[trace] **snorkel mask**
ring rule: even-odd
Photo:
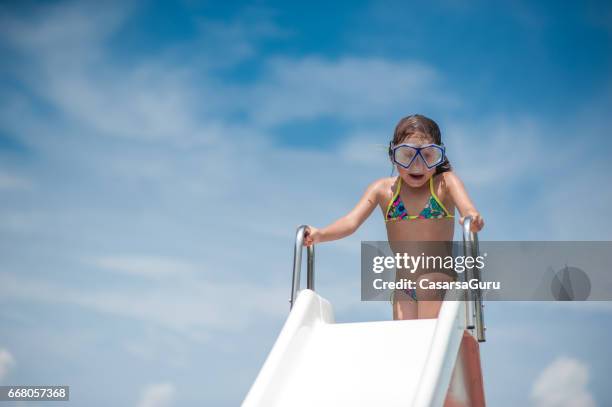
[[[445,161],[445,148],[443,145],[431,144],[422,145],[402,144],[392,147],[390,143],[389,150],[389,154],[391,161],[407,170],[416,160],[418,156],[429,170],[440,165]]]

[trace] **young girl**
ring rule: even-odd
[[[462,225],[466,216],[472,216],[471,230],[475,232],[482,230],[484,222],[468,195],[462,182],[453,171],[447,158],[438,125],[431,119],[418,114],[403,118],[396,126],[393,139],[389,144],[389,157],[399,173],[397,177],[382,178],[369,185],[364,194],[353,210],[330,225],[320,229],[311,226],[307,228],[304,241],[305,246],[340,239],[353,233],[370,215],[376,206],[380,208],[384,218],[389,242],[452,241],[454,233],[454,212],[457,207],[461,216],[459,221]],[[431,300],[429,290],[421,290],[417,283],[417,290],[397,290],[393,296],[393,319],[436,318],[441,304],[440,300]],[[454,278],[444,273],[431,273],[426,276],[431,281],[446,281]]]

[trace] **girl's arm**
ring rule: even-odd
[[[471,200],[461,179],[452,171],[443,172],[446,186],[447,187],[454,202],[460,213],[460,223],[462,225],[466,216],[472,216],[471,228],[473,232],[479,232],[484,226],[484,221]]]
[[[318,229],[309,225],[305,234],[304,245],[309,246],[315,243],[337,240],[352,234],[370,215],[379,201],[379,195],[381,185],[383,178],[370,184],[356,206],[347,214],[333,223],[323,228]]]

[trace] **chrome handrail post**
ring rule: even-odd
[[[477,338],[479,342],[485,342],[484,305],[482,298],[482,292],[479,288],[473,291],[469,288],[466,292],[466,325],[467,329],[475,329]],[[464,256],[470,256],[474,258],[479,257],[479,243],[477,234],[471,231],[472,217],[467,215],[464,220],[463,227]],[[475,278],[479,283],[481,280],[481,272],[473,266],[465,270],[465,282]]]
[[[484,310],[484,303],[483,299],[482,290],[479,288],[476,292],[476,297],[474,307],[475,316],[476,324],[476,330],[477,338],[479,342],[483,342],[486,340],[485,335]],[[474,257],[479,256],[479,243],[477,234],[473,233]],[[483,280],[482,279],[481,271],[476,267],[473,271],[474,276],[479,282]]]
[[[312,245],[307,247],[307,288],[310,289],[314,291],[314,245]]]
[[[471,231],[470,232],[472,217],[468,216],[464,218],[463,229],[463,255],[466,257],[472,255],[472,250],[471,239],[473,235]],[[474,319],[474,294],[471,289],[468,289],[465,294],[466,308],[466,325],[467,329],[474,329],[475,324]],[[473,268],[466,268],[464,272],[464,281],[469,282],[473,277]]]
[[[304,235],[308,225],[302,225],[297,228],[294,249],[294,256],[292,280],[292,288],[290,300],[290,311],[292,308],[300,288],[301,268],[303,244],[304,240]],[[307,247],[307,288],[314,290],[314,245],[312,245]]]

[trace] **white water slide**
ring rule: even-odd
[[[301,256],[304,226],[298,228],[296,241],[291,310],[280,334],[242,405],[244,407],[289,407],[400,406],[405,407],[446,406],[485,406],[484,391],[478,342],[485,341],[481,292],[470,292],[465,300],[444,301],[437,319],[402,320],[347,323],[335,323],[331,303],[314,292],[314,249],[309,246],[307,289],[299,290]],[[478,255],[478,243],[476,235],[469,232],[470,218],[464,222],[464,252],[474,255]],[[465,278],[480,278],[477,269],[466,270]]]

